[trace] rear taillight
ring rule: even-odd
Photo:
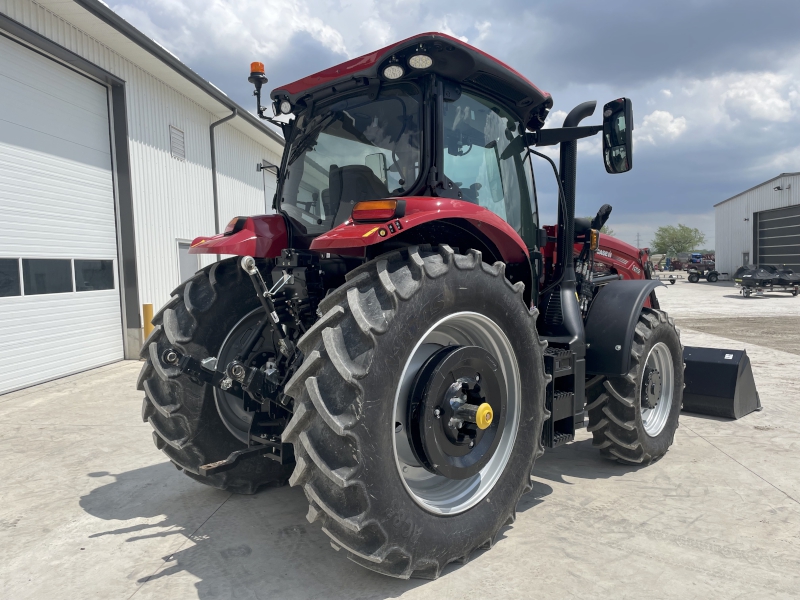
[[[353,221],[368,221],[379,222],[401,217],[405,215],[405,200],[375,200],[373,201],[364,201],[356,203],[352,212],[352,217]]]

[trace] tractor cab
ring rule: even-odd
[[[442,34],[422,34],[272,91],[274,113],[287,139],[276,203],[306,242],[348,221],[357,202],[402,197],[450,198],[486,208],[507,222],[531,249],[537,246],[537,209],[529,154],[523,140],[527,129],[540,129],[552,104],[552,98],[509,67],[458,40]],[[253,73],[250,80],[259,81],[258,72]]]

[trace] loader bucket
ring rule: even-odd
[[[762,408],[753,375],[749,358],[744,350],[731,350],[697,347],[684,347],[684,353],[685,373],[684,371],[685,387],[683,397],[683,411],[733,419],[738,419],[754,411]]]

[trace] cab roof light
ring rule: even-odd
[[[405,216],[405,211],[406,205],[405,200],[376,200],[374,201],[364,201],[356,203],[352,212],[352,220],[358,222],[381,222]]]

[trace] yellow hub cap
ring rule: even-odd
[[[483,430],[487,428],[491,425],[493,418],[493,411],[491,406],[487,403],[482,403],[478,408],[476,415],[476,423],[479,429]]]

